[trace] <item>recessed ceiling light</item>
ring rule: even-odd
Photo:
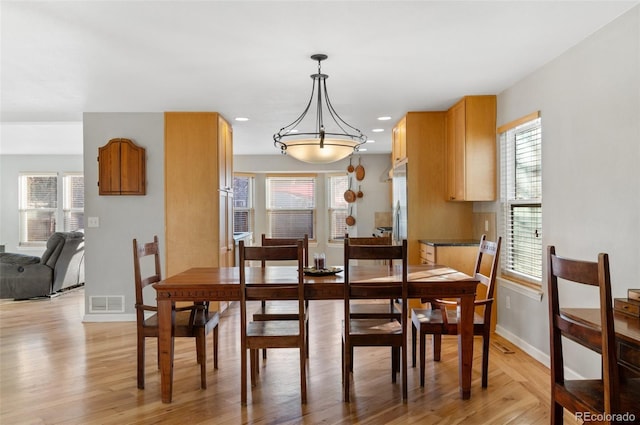
[[[249,121],[249,118],[245,117],[236,117],[235,120],[236,121],[240,122]]]
[[[367,143],[375,143],[376,141],[372,139],[369,139],[368,138]]]
[[[377,129],[372,129],[372,132],[376,133],[383,132],[384,132],[384,129],[380,128],[375,128]]]
[[[359,147],[358,152],[364,152],[368,150],[365,148],[360,148]]]
[[[384,121],[390,120],[392,118],[389,116],[381,116],[377,118],[377,120]]]
[[[298,133],[298,130],[297,129],[293,129],[288,132],[290,133]]]

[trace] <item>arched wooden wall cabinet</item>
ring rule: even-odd
[[[110,140],[105,146],[99,147],[98,158],[98,165],[99,167],[98,178],[99,195],[146,195],[146,172],[145,168],[146,158],[145,148],[138,146],[130,139],[122,138],[115,138]]]

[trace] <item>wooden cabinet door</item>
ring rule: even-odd
[[[122,195],[136,195],[145,193],[145,154],[144,149],[136,146],[129,140],[123,139],[120,144],[120,191]]]
[[[232,163],[233,159],[232,130],[231,126],[221,117],[219,117],[218,130],[219,134],[218,135],[218,161],[220,186],[220,190],[228,191],[232,191],[233,181]]]
[[[393,129],[392,136],[392,166],[396,166],[406,160],[407,156],[406,145],[406,117],[399,121]]]
[[[446,121],[447,159],[447,195],[449,200],[465,200],[465,124],[466,114],[464,99],[451,108],[447,113]]]
[[[145,149],[134,144],[131,140],[122,138],[111,139],[105,146],[99,148],[98,163],[99,161],[99,169],[98,173],[99,179],[99,195],[146,195],[146,173],[145,162],[146,158]]]

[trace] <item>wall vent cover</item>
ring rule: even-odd
[[[89,309],[90,313],[124,313],[124,295],[118,296],[90,296],[89,305]]]

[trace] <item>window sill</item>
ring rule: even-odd
[[[541,302],[543,294],[541,288],[519,282],[502,277],[498,277],[497,281],[499,285],[507,288],[517,293],[525,296],[531,299]]]

